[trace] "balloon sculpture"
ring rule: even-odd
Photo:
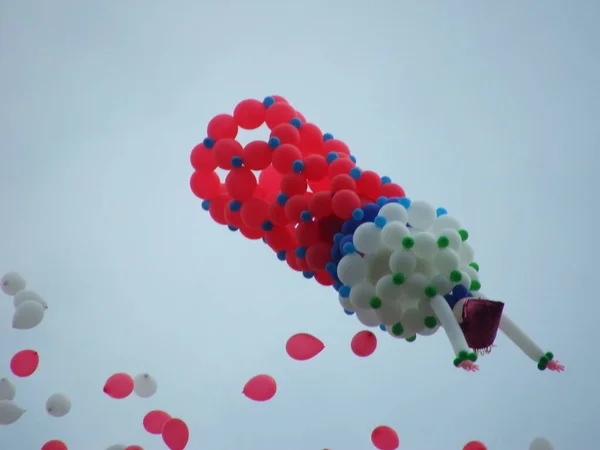
[[[504,313],[504,304],[487,298],[482,292],[478,265],[475,261],[467,230],[443,208],[435,208],[425,201],[412,201],[406,197],[404,189],[389,178],[359,167],[347,144],[309,122],[282,97],[270,96],[263,100],[247,99],[237,105],[232,114],[219,114],[208,123],[206,139],[191,150],[191,161],[194,171],[190,180],[191,189],[215,222],[252,240],[262,240],[292,269],[324,286],[331,286],[338,292],[341,305],[348,315],[355,314],[360,322],[367,327],[380,327],[393,337],[413,342],[417,336],[431,336],[442,326],[454,350],[454,365],[468,371],[476,371],[478,355],[491,352],[498,328],[543,370],[562,371],[564,367],[536,344]],[[238,129],[253,130],[264,124],[271,130],[268,140],[256,140],[244,145],[237,141]],[[216,169],[228,171],[223,183]]]

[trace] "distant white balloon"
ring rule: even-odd
[[[15,295],[13,299],[14,306],[17,308],[26,301],[35,301],[39,303],[46,309],[48,308],[47,302],[38,294],[36,292],[29,290],[22,290]]]
[[[119,444],[115,444],[107,448],[106,450],[124,450],[128,447],[127,446]]]
[[[381,322],[379,318],[378,318],[374,309],[357,309],[356,312],[357,319],[364,325],[368,327],[373,327],[378,326]]]
[[[9,272],[4,275],[0,280],[0,285],[3,292],[8,295],[13,296],[26,287],[26,282],[24,278],[19,274],[15,272]]]
[[[12,322],[13,328],[17,329],[26,330],[34,328],[40,324],[44,317],[44,308],[38,301],[28,300],[24,302],[15,310]]]
[[[550,441],[545,438],[541,437],[537,437],[530,443],[529,450],[553,450],[554,448]]]
[[[16,387],[10,379],[6,378],[0,378],[0,400],[6,400],[10,401],[14,400],[16,393]]]
[[[150,397],[156,393],[157,389],[157,383],[155,379],[150,374],[144,373],[145,374],[140,374],[134,377],[134,393],[142,398],[146,398]]]
[[[48,414],[54,417],[62,417],[69,413],[71,409],[72,404],[70,399],[65,395],[60,393],[56,393],[51,395],[46,402],[46,410]]]
[[[9,425],[15,423],[23,414],[26,411],[20,407],[9,400],[0,400],[0,425]]]

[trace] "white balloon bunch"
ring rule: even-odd
[[[22,276],[15,272],[9,272],[0,279],[1,290],[6,294],[13,297],[13,301],[15,309],[12,321],[13,328],[17,329],[26,330],[37,327],[43,320],[45,311],[48,307],[47,303],[40,295],[35,292],[30,290],[26,290],[26,281]]]
[[[473,261],[473,250],[467,242],[468,234],[456,219],[447,215],[436,216],[436,208],[425,202],[413,201],[407,209],[401,203],[389,203],[381,207],[374,221],[363,223],[356,228],[351,242],[345,244],[343,250],[344,255],[337,266],[338,279],[345,285],[340,290],[340,302],[344,309],[355,312],[359,321],[366,326],[372,327],[383,324],[392,336],[413,341],[417,334],[425,336],[434,334],[439,328],[440,322],[431,305],[432,298],[449,294],[455,285],[461,284],[475,294],[480,288],[477,265]]]

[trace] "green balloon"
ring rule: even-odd
[[[400,272],[393,274],[392,280],[395,285],[401,285],[405,282],[406,278],[404,274]]]
[[[461,363],[462,362],[459,358],[455,358],[453,361],[454,366],[458,367]]]
[[[478,264],[474,261],[470,263],[469,266],[476,270],[478,273],[480,268]]]
[[[477,280],[472,280],[470,286],[470,291],[477,291],[481,289],[481,283]]]
[[[425,287],[424,292],[426,297],[431,298],[435,297],[437,294],[437,288],[433,285],[429,285]]]
[[[462,229],[458,231],[459,235],[460,235],[463,242],[467,240],[469,236],[468,230]]]
[[[540,361],[537,365],[537,366],[540,371],[544,371],[546,369],[546,365],[545,365],[541,362]]]
[[[414,238],[410,236],[407,236],[402,239],[402,244],[403,248],[407,249],[411,249],[414,245]]]
[[[409,342],[414,342],[416,339],[416,335],[415,335],[413,336],[412,336],[408,338],[406,338],[406,341]]]
[[[469,352],[465,351],[466,350],[461,350],[458,355],[458,358],[462,361],[466,360],[468,358]]]
[[[369,301],[369,305],[374,309],[379,309],[382,305],[382,301],[379,297],[375,296],[373,296]]]
[[[553,360],[554,358],[554,354],[551,352],[547,352],[545,355],[548,360]]]
[[[467,358],[469,360],[473,362],[476,362],[478,358],[478,355],[474,352],[470,352]]]
[[[443,249],[448,247],[450,243],[450,241],[448,237],[446,236],[440,236],[437,241],[437,244],[439,248]]]
[[[424,324],[427,328],[432,329],[437,325],[437,320],[435,317],[431,316],[427,316],[424,320]]]
[[[459,283],[462,279],[462,274],[460,270],[452,270],[450,274],[450,280],[455,283]]]
[[[401,336],[404,331],[404,329],[401,323],[399,322],[392,326],[392,333],[396,336]]]

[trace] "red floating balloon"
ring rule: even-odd
[[[201,142],[193,148],[190,155],[190,161],[192,166],[196,171],[203,172],[212,172],[218,167],[215,161],[211,150],[206,148]]]
[[[281,181],[281,192],[289,196],[300,195],[304,194],[307,190],[308,185],[306,180],[304,176],[300,174],[294,173],[289,173],[284,175]]]
[[[307,197],[303,195],[296,195],[289,198],[286,203],[285,208],[286,215],[292,222],[297,223],[300,221],[300,216],[303,211],[308,210],[308,203],[309,201]]]
[[[243,202],[251,198],[253,195],[258,183],[254,174],[251,170],[245,167],[241,167],[237,168],[233,168],[228,174],[225,181],[225,185],[228,193],[232,199]]]
[[[368,197],[374,201],[378,199],[382,194],[381,191],[382,184],[381,179],[378,174],[372,171],[363,171],[360,178],[356,182],[357,188],[357,192]]]
[[[330,274],[326,271],[316,271],[314,277],[315,279],[320,285],[325,286],[332,286],[334,285],[334,281]]]
[[[289,123],[296,115],[295,110],[289,104],[282,102],[276,102],[276,103],[267,108],[265,121],[268,127],[272,130],[278,125],[285,123]]]
[[[207,135],[216,141],[223,139],[235,139],[238,133],[238,127],[235,118],[228,114],[219,114],[211,119],[207,126]]]
[[[293,172],[293,163],[296,161],[302,161],[302,155],[299,149],[295,146],[291,144],[282,144],[273,151],[272,158],[272,165],[278,172],[284,175]]]
[[[331,180],[336,176],[341,174],[348,175],[351,169],[355,167],[355,163],[351,160],[347,158],[338,158],[331,163],[328,168],[328,175]]]
[[[268,375],[262,374],[254,377],[247,382],[243,390],[243,394],[250,399],[256,401],[266,401],[271,399],[276,394],[277,386],[275,379]]]
[[[185,422],[180,419],[169,419],[164,425],[162,429],[162,436],[165,443],[170,450],[184,450],[189,440],[189,429]]]
[[[323,151],[326,153],[334,152],[339,154],[348,155],[351,153],[349,148],[343,141],[336,139],[331,139],[323,142]]]
[[[296,110],[296,117],[299,118],[302,123],[305,123],[306,121],[306,119],[303,114]]]
[[[284,250],[291,250],[294,246],[294,242],[293,238],[287,228],[276,226],[270,231],[265,234],[266,243],[276,252]]]
[[[355,209],[360,208],[361,204],[360,199],[356,193],[351,190],[345,189],[347,190],[341,190],[335,193],[332,199],[332,208],[335,215],[342,219],[349,219],[352,217],[352,213]]]
[[[483,442],[477,441],[469,441],[463,448],[463,450],[487,450],[487,446],[482,443]]]
[[[129,396],[133,392],[134,386],[134,381],[131,376],[125,373],[116,373],[108,378],[103,388],[103,392],[112,398],[117,399],[123,399]]]
[[[314,193],[308,203],[308,209],[312,216],[317,219],[321,218],[326,217],[332,214],[332,197],[330,193],[325,191]]]
[[[298,129],[294,126],[289,123],[281,123],[273,128],[270,134],[270,137],[277,137],[280,141],[281,144],[291,144],[295,146],[298,146],[300,142],[300,135]]]
[[[217,223],[225,226],[228,222],[225,215],[228,203],[230,202],[230,198],[226,195],[221,194],[215,197],[210,201],[209,208],[209,213],[212,219]]]
[[[371,331],[365,330],[357,333],[352,339],[351,344],[351,348],[354,354],[360,357],[365,357],[369,356],[375,352],[377,345],[377,338]]]
[[[300,142],[299,147],[304,155],[317,154],[324,156],[326,156],[326,152],[323,151],[323,134],[319,128],[315,124],[307,123],[303,123],[299,130],[300,136]]]
[[[299,246],[305,247],[309,247],[318,243],[319,243],[320,239],[319,229],[317,223],[313,221],[307,222],[300,222],[296,228],[295,233],[296,241]]]
[[[251,170],[262,170],[266,168],[271,164],[272,156],[272,150],[266,141],[253,141],[246,144],[243,150],[243,158],[244,166]]]
[[[169,414],[164,411],[158,410],[154,410],[149,412],[144,416],[143,421],[143,425],[146,431],[152,434],[156,435],[161,434],[163,427],[171,418]]]
[[[303,361],[311,359],[320,353],[325,347],[322,341],[312,335],[304,333],[300,333],[294,335],[289,338],[286,344],[286,352],[291,358],[299,361]]]
[[[373,444],[377,449],[382,450],[394,450],[398,449],[400,444],[398,435],[395,430],[390,427],[386,426],[379,426],[372,431],[371,438]]]
[[[41,450],[68,450],[67,446],[63,441],[59,440],[50,440],[52,441],[47,441],[41,448]]]
[[[309,246],[306,253],[306,260],[312,271],[321,271],[325,269],[326,264],[330,261],[331,257],[331,246],[321,242]]]
[[[258,228],[251,228],[243,224],[239,229],[242,235],[248,239],[253,240],[257,240],[262,239],[265,233],[262,229]]]
[[[329,192],[329,185],[330,181],[328,177],[324,177],[324,178],[318,181],[309,181],[308,184],[311,191],[315,193],[325,191]]]
[[[282,175],[271,165],[263,170],[261,172],[259,176],[259,186],[264,190],[267,195],[266,199],[268,200],[268,195],[273,194],[275,198],[279,192]]]
[[[272,97],[276,102],[280,102],[284,103],[289,104],[289,103],[284,97],[277,95],[272,95]]]
[[[269,207],[269,219],[274,225],[283,226],[287,225],[289,222],[289,220],[285,213],[285,207],[281,205],[276,202],[272,202]]]
[[[39,355],[36,351],[32,350],[22,350],[13,355],[10,362],[10,368],[14,375],[20,377],[26,377],[30,376],[37,370],[39,363]]]
[[[334,215],[330,215],[330,216],[317,220],[318,229],[319,229],[320,240],[324,242],[333,242],[333,238],[336,233],[340,232],[343,224],[344,220],[339,218]]]
[[[326,159],[321,155],[308,155],[304,160],[304,165],[303,174],[307,180],[312,181],[316,181],[321,180],[328,175],[328,164]]]
[[[405,193],[404,189],[400,186],[394,183],[388,183],[381,186],[381,194],[382,196],[391,197],[405,197]]]
[[[218,175],[214,172],[202,172],[196,171],[191,175],[190,182],[190,186],[193,193],[202,200],[210,200],[214,197],[219,194],[221,183]]]
[[[286,252],[286,262],[291,269],[298,272],[302,271],[302,270],[298,264],[298,261],[295,252],[291,251],[290,252]]]
[[[241,210],[241,217],[244,224],[250,228],[260,229],[265,221],[268,220],[269,214],[269,205],[264,200],[253,198],[243,203]]]
[[[329,187],[331,192],[333,193],[337,192],[341,190],[347,190],[356,191],[356,183],[354,179],[350,175],[344,174],[339,174],[330,179]]]
[[[212,149],[214,159],[218,167],[225,170],[229,170],[233,168],[232,163],[232,159],[235,157],[243,157],[243,148],[241,144],[234,139],[229,139],[222,139],[215,143]]]
[[[231,201],[225,208],[224,206],[224,217],[226,224],[234,227],[240,229],[243,224],[240,211],[232,211],[230,207]]]
[[[126,446],[125,450],[144,450],[143,447],[142,447],[138,445],[132,445],[127,447]]]
[[[238,126],[243,129],[250,130],[258,128],[264,123],[266,112],[266,108],[262,102],[254,99],[246,99],[237,104],[234,110],[233,116]]]

